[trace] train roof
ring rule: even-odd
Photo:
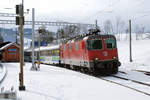
[[[59,49],[60,46],[58,45],[51,45],[53,46],[40,47],[40,51],[52,50]],[[27,52],[31,52],[32,50],[32,48],[31,48],[27,50],[25,51]],[[39,51],[39,48],[35,48],[34,51]]]
[[[114,35],[104,34],[85,34],[87,35],[82,35],[71,38],[65,41],[64,43],[68,43],[78,41],[90,39],[103,38],[109,38],[110,37],[115,39],[115,36]]]

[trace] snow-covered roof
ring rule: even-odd
[[[59,49],[59,45],[53,45],[53,46],[41,47],[40,47],[40,50],[50,50],[55,49]],[[39,49],[39,48],[36,48],[35,51],[38,51]]]
[[[15,43],[9,43],[0,48],[0,51],[5,49],[12,45],[13,45],[19,48],[19,46]]]

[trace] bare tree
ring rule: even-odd
[[[74,37],[80,34],[81,28],[79,26],[71,25],[69,26],[67,26],[62,29],[58,29],[57,32],[57,36],[60,38],[65,38],[66,39]]]
[[[104,23],[104,33],[107,34],[112,34],[113,32],[113,28],[112,24],[110,20],[106,20]]]
[[[145,30],[145,27],[139,27],[139,25],[136,25],[135,28],[136,36],[136,40],[143,39],[143,34]]]
[[[121,38],[121,32],[122,34],[125,30],[125,22],[122,20],[121,19],[119,16],[116,21],[116,30],[117,36],[117,40],[120,40]]]
[[[1,37],[1,32],[0,35],[0,43],[2,43],[4,41],[2,35]]]
[[[128,32],[129,34],[129,29],[126,27],[125,31],[126,35],[125,40],[124,38],[125,41],[128,40],[129,36]]]
[[[54,37],[53,33],[54,35],[54,32],[51,32],[45,29],[46,28],[42,28],[38,30],[38,32],[40,35],[40,41],[42,42],[43,41],[49,43],[51,43],[53,41]]]
[[[145,27],[143,26],[141,30],[141,37],[143,40],[143,35],[145,32]]]
[[[87,34],[88,32],[88,30],[86,26],[77,26],[80,27],[80,33],[83,34]]]
[[[61,42],[64,41],[65,37],[65,34],[63,29],[61,28],[62,29],[58,29],[56,33],[56,37],[58,41],[59,39]]]

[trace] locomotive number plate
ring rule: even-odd
[[[108,56],[108,52],[106,51],[104,51],[103,54],[104,56]]]

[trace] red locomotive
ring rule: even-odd
[[[116,73],[118,72],[118,68],[121,64],[118,59],[118,54],[117,49],[116,40],[115,36],[111,35],[101,35],[96,33],[99,31],[95,31],[90,34],[84,36],[80,36],[69,40],[64,43],[60,46],[60,61],[61,65],[66,66],[64,67],[70,68],[75,70],[79,70],[85,72],[91,72],[95,74],[111,74]]]

